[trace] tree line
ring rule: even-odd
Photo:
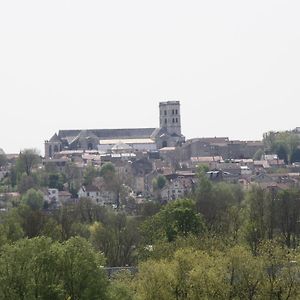
[[[141,204],[136,203],[134,210],[122,209],[122,205],[116,210],[96,205],[89,199],[80,199],[75,203],[66,204],[55,210],[49,210],[44,207],[43,195],[39,190],[39,184],[42,180],[41,173],[35,173],[29,166],[27,175],[26,168],[17,164],[23,175],[18,177],[20,181],[23,176],[37,177],[36,185],[27,187],[21,194],[20,198],[14,201],[8,211],[0,213],[0,299],[150,299],[299,299],[300,295],[300,190],[298,185],[285,190],[264,189],[258,185],[253,185],[251,189],[245,191],[237,184],[210,181],[205,174],[205,169],[199,169],[194,190],[184,198],[164,204],[150,199]],[[115,274],[111,279],[106,276],[105,267],[121,267],[134,266],[138,268],[138,274],[131,274],[126,271]],[[110,184],[115,179],[115,172],[109,164],[95,175],[102,176]],[[84,180],[88,182],[94,177],[94,169],[90,168],[85,174]],[[64,174],[58,174],[58,178],[63,178]],[[48,179],[51,172],[46,174]],[[58,183],[57,177],[53,182]]]

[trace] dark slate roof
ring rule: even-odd
[[[158,128],[152,133],[151,138],[162,137],[166,136],[177,137],[183,137],[183,135],[179,135],[175,133],[169,134],[167,128],[165,127],[160,127],[162,128]]]
[[[81,130],[77,136],[73,139],[71,143],[73,143],[77,141],[78,141],[82,142],[80,141],[87,139],[98,139],[98,138],[92,131],[86,130]]]
[[[50,142],[61,142],[61,140],[56,133],[51,137]]]
[[[93,129],[85,130],[90,133],[90,132],[97,136],[100,139],[112,139],[112,138],[116,139],[121,138],[119,139],[130,138],[147,138],[151,136],[155,129],[156,128],[135,128],[131,129]],[[61,138],[74,137],[74,138],[78,136],[82,130],[60,130],[58,136]]]

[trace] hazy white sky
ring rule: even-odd
[[[164,0],[94,0],[53,0],[49,1],[39,0],[1,0],[0,5],[0,147],[7,152],[17,152],[21,149],[36,147],[43,153],[43,142],[60,129],[158,127],[158,101],[181,100],[182,130],[187,138],[209,136],[227,136],[232,139],[259,139],[264,131],[290,129],[300,125],[300,1],[254,0],[249,1],[239,0],[192,1]]]

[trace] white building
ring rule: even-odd
[[[115,196],[113,192],[106,190],[101,190],[97,187],[93,185],[88,185],[90,186],[82,186],[79,191],[78,194],[79,198],[88,198],[92,200],[94,204],[105,205],[111,205],[115,203]]]

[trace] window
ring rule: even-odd
[[[176,118],[176,123],[178,123],[178,118]]]
[[[175,123],[175,119],[173,117],[172,122],[173,123]]]
[[[173,108],[172,113],[174,116],[174,110]]]
[[[167,119],[165,119],[165,124],[167,124]]]
[[[165,109],[164,113],[165,117],[167,115],[167,111]]]
[[[177,116],[178,113],[178,110],[176,108],[175,112]]]

